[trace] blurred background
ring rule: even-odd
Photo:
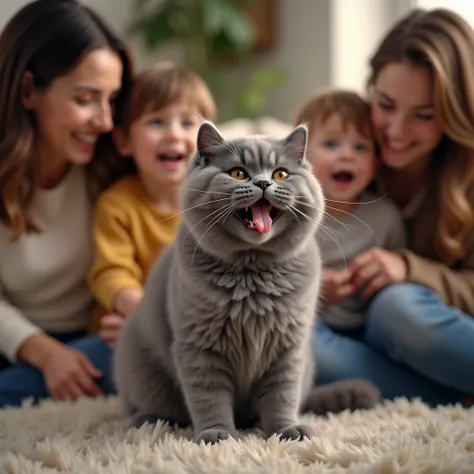
[[[209,84],[219,104],[220,120],[238,117],[253,118],[266,115],[285,121],[292,121],[295,110],[319,87],[330,85],[350,88],[363,92],[366,77],[368,58],[382,36],[395,20],[414,7],[430,8],[445,7],[456,11],[474,24],[474,2],[470,0],[182,0],[82,0],[101,14],[119,32],[129,40],[138,69],[158,59],[170,59],[182,62],[193,68],[203,76]],[[0,29],[15,12],[31,0],[0,0]]]

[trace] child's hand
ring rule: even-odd
[[[407,263],[404,257],[396,253],[379,248],[373,248],[358,256],[352,261],[349,267],[353,274],[353,281],[357,289],[361,289],[363,298],[369,298],[383,288],[391,284],[405,281],[407,277]]]
[[[137,309],[143,297],[143,290],[140,288],[125,288],[117,292],[115,296],[113,307],[114,311],[115,311],[128,317],[132,315]]]
[[[116,343],[122,326],[125,321],[126,317],[120,314],[116,313],[110,313],[101,318],[101,327],[99,331],[99,337],[105,341],[111,349],[115,349]]]
[[[350,295],[355,291],[355,285],[351,282],[352,274],[349,269],[337,270],[325,268],[323,269],[322,288],[322,294],[323,302],[327,305],[336,304],[338,303]]]

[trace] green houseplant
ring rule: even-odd
[[[240,117],[254,118],[262,112],[266,105],[268,89],[284,81],[285,75],[281,70],[270,68],[261,68],[251,71],[243,77],[242,72],[236,73],[236,66],[247,65],[254,52],[255,38],[255,29],[253,24],[245,13],[245,8],[256,4],[256,0],[134,0],[134,16],[129,27],[129,33],[142,39],[147,49],[156,50],[171,43],[178,44],[183,50],[185,63],[205,79],[219,104],[221,116],[225,118]]]

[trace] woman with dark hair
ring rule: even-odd
[[[92,10],[75,0],[36,0],[19,11],[6,26],[0,37],[0,345],[3,369],[0,373],[0,406],[20,404],[27,396],[37,400],[51,396],[57,399],[76,399],[83,396],[94,396],[112,389],[108,376],[110,353],[105,343],[95,336],[87,336],[92,298],[87,286],[87,276],[92,260],[91,214],[95,196],[125,172],[125,161],[115,153],[111,136],[115,114],[119,112],[122,97],[131,84],[132,66],[126,46]]]

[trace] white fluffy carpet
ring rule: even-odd
[[[275,438],[265,440],[256,433],[243,433],[238,440],[230,440],[214,446],[199,446],[190,441],[191,430],[172,430],[167,425],[145,426],[140,429],[125,429],[116,398],[96,400],[85,400],[75,404],[47,402],[40,406],[0,411],[0,474],[52,474],[56,473],[99,474],[202,474],[215,473],[236,474],[247,473],[270,474],[381,473],[431,474],[438,473],[468,474],[474,472],[474,408],[447,407],[431,410],[420,402],[411,403],[402,399],[365,412],[345,413],[327,419],[305,416],[304,420],[316,429],[317,437],[303,442],[280,442]]]

